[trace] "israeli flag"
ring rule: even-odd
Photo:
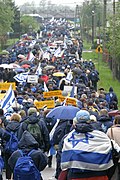
[[[52,139],[57,126],[58,126],[60,119],[57,119],[57,120],[51,131],[49,135],[50,139],[51,146],[47,156],[49,157],[49,156],[57,154],[56,153],[56,151],[53,145],[53,140]]]
[[[35,57],[32,52],[29,52],[27,58],[28,61],[33,62],[35,58]]]
[[[73,77],[72,73],[71,68],[67,75],[66,79],[70,84],[70,82],[73,78]]]
[[[7,92],[5,97],[4,98],[1,103],[1,107],[4,111],[4,115],[7,111],[12,105],[15,101],[15,97],[14,92],[12,89],[12,85],[11,84]]]
[[[42,75],[42,72],[41,63],[39,63],[38,67],[35,73],[35,74],[39,76],[40,75]]]
[[[44,83],[44,92],[48,92],[49,91],[47,87],[45,81]]]
[[[28,73],[30,72],[25,72],[27,73],[22,73],[18,74],[13,77],[17,82],[21,83],[26,82],[26,81],[28,77]]]
[[[35,43],[36,45],[36,40],[34,40],[30,43],[29,47],[32,47],[30,48],[34,47]]]
[[[61,50],[60,45],[57,50],[54,52],[54,56],[56,57],[60,57],[59,56],[61,52]]]

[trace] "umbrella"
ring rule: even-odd
[[[9,68],[9,64],[1,64],[0,67],[5,69]]]
[[[52,76],[61,77],[65,76],[66,75],[62,72],[57,72],[52,74],[54,75]]]
[[[23,72],[26,71],[22,68],[15,68],[15,71],[18,72]]]
[[[20,54],[19,53],[18,58],[22,59],[26,59],[26,57],[24,55]]]
[[[83,71],[79,68],[75,68],[71,71],[75,74],[76,74],[80,75],[82,72]]]
[[[20,67],[24,68],[30,68],[30,65],[26,64],[25,64]]]
[[[18,64],[12,63],[8,65],[10,66],[8,67],[13,68],[20,68],[20,66]]]
[[[51,118],[55,117],[53,118],[57,119],[70,120],[72,120],[76,115],[76,114],[80,109],[78,107],[70,106],[58,106],[60,107],[56,107],[49,112],[46,117]]]
[[[113,110],[108,112],[109,116],[113,116],[120,115],[120,110]]]
[[[31,65],[30,64],[32,63],[30,61],[26,60],[24,62],[23,60],[20,64],[21,66],[25,64]]]
[[[43,68],[46,70],[56,69],[55,68],[55,66],[49,65],[48,65]]]
[[[0,53],[3,55],[8,55],[10,53],[6,50],[4,50]]]

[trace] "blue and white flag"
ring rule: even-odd
[[[57,120],[52,129],[49,135],[51,144],[51,147],[48,153],[48,157],[52,155],[55,155],[56,153],[56,151],[53,145],[52,139],[57,126],[58,126],[58,125],[60,121],[60,119],[57,119]]]
[[[54,56],[57,57],[59,57],[60,53],[61,55],[61,50],[60,45],[57,50],[54,52]]]
[[[26,82],[26,81],[28,77],[29,72],[24,72],[26,73],[21,73],[16,75],[13,77],[17,82],[21,83]]]
[[[75,92],[74,94],[75,89],[75,85],[74,83],[72,89],[70,93],[70,97],[74,97]]]
[[[67,45],[65,41],[64,40],[63,48],[66,49],[67,49]]]
[[[27,59],[28,61],[33,62],[35,58],[35,57],[31,51],[28,53]]]
[[[80,170],[102,171],[106,170],[113,166],[113,163],[111,151],[112,147],[111,146],[111,142],[107,135],[101,131],[95,130],[91,132],[85,133],[79,133],[74,130],[70,132],[64,140],[64,141],[61,158],[61,166],[62,170],[64,170],[73,168],[82,169]],[[120,149],[120,148],[118,145],[119,149]]]
[[[1,103],[1,107],[4,111],[4,115],[7,111],[12,105],[15,101],[15,97],[14,92],[12,89],[12,85],[11,84],[4,98]]]
[[[49,91],[47,87],[45,81],[44,83],[44,92],[48,92]]]
[[[42,75],[42,72],[41,63],[39,63],[38,67],[35,73],[35,74],[39,76],[40,75]]]
[[[73,75],[71,74],[73,74],[71,70],[71,68],[67,75],[66,80],[67,81],[70,83],[70,82],[73,78]]]
[[[29,46],[30,47],[32,48],[32,46],[33,48],[36,43],[36,40],[32,40],[32,41]]]

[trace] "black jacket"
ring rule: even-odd
[[[34,149],[35,151],[30,155],[39,171],[45,170],[44,169],[47,165],[47,158],[45,154],[39,149],[38,148],[38,144],[37,142],[31,134],[27,131],[25,131],[22,136],[21,140],[19,142],[19,149],[22,150],[23,154],[27,154],[32,150]],[[21,154],[19,150],[18,150],[14,152],[9,159],[8,162],[12,170],[13,170],[17,161],[20,156],[21,158]]]

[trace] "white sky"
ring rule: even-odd
[[[56,4],[60,4],[71,5],[80,4],[86,0],[51,0],[51,3]],[[16,5],[18,5],[18,6],[23,4],[27,2],[32,3],[30,2],[36,1],[36,0],[14,0]],[[40,0],[37,0],[37,1],[37,5],[38,3],[39,5]]]

